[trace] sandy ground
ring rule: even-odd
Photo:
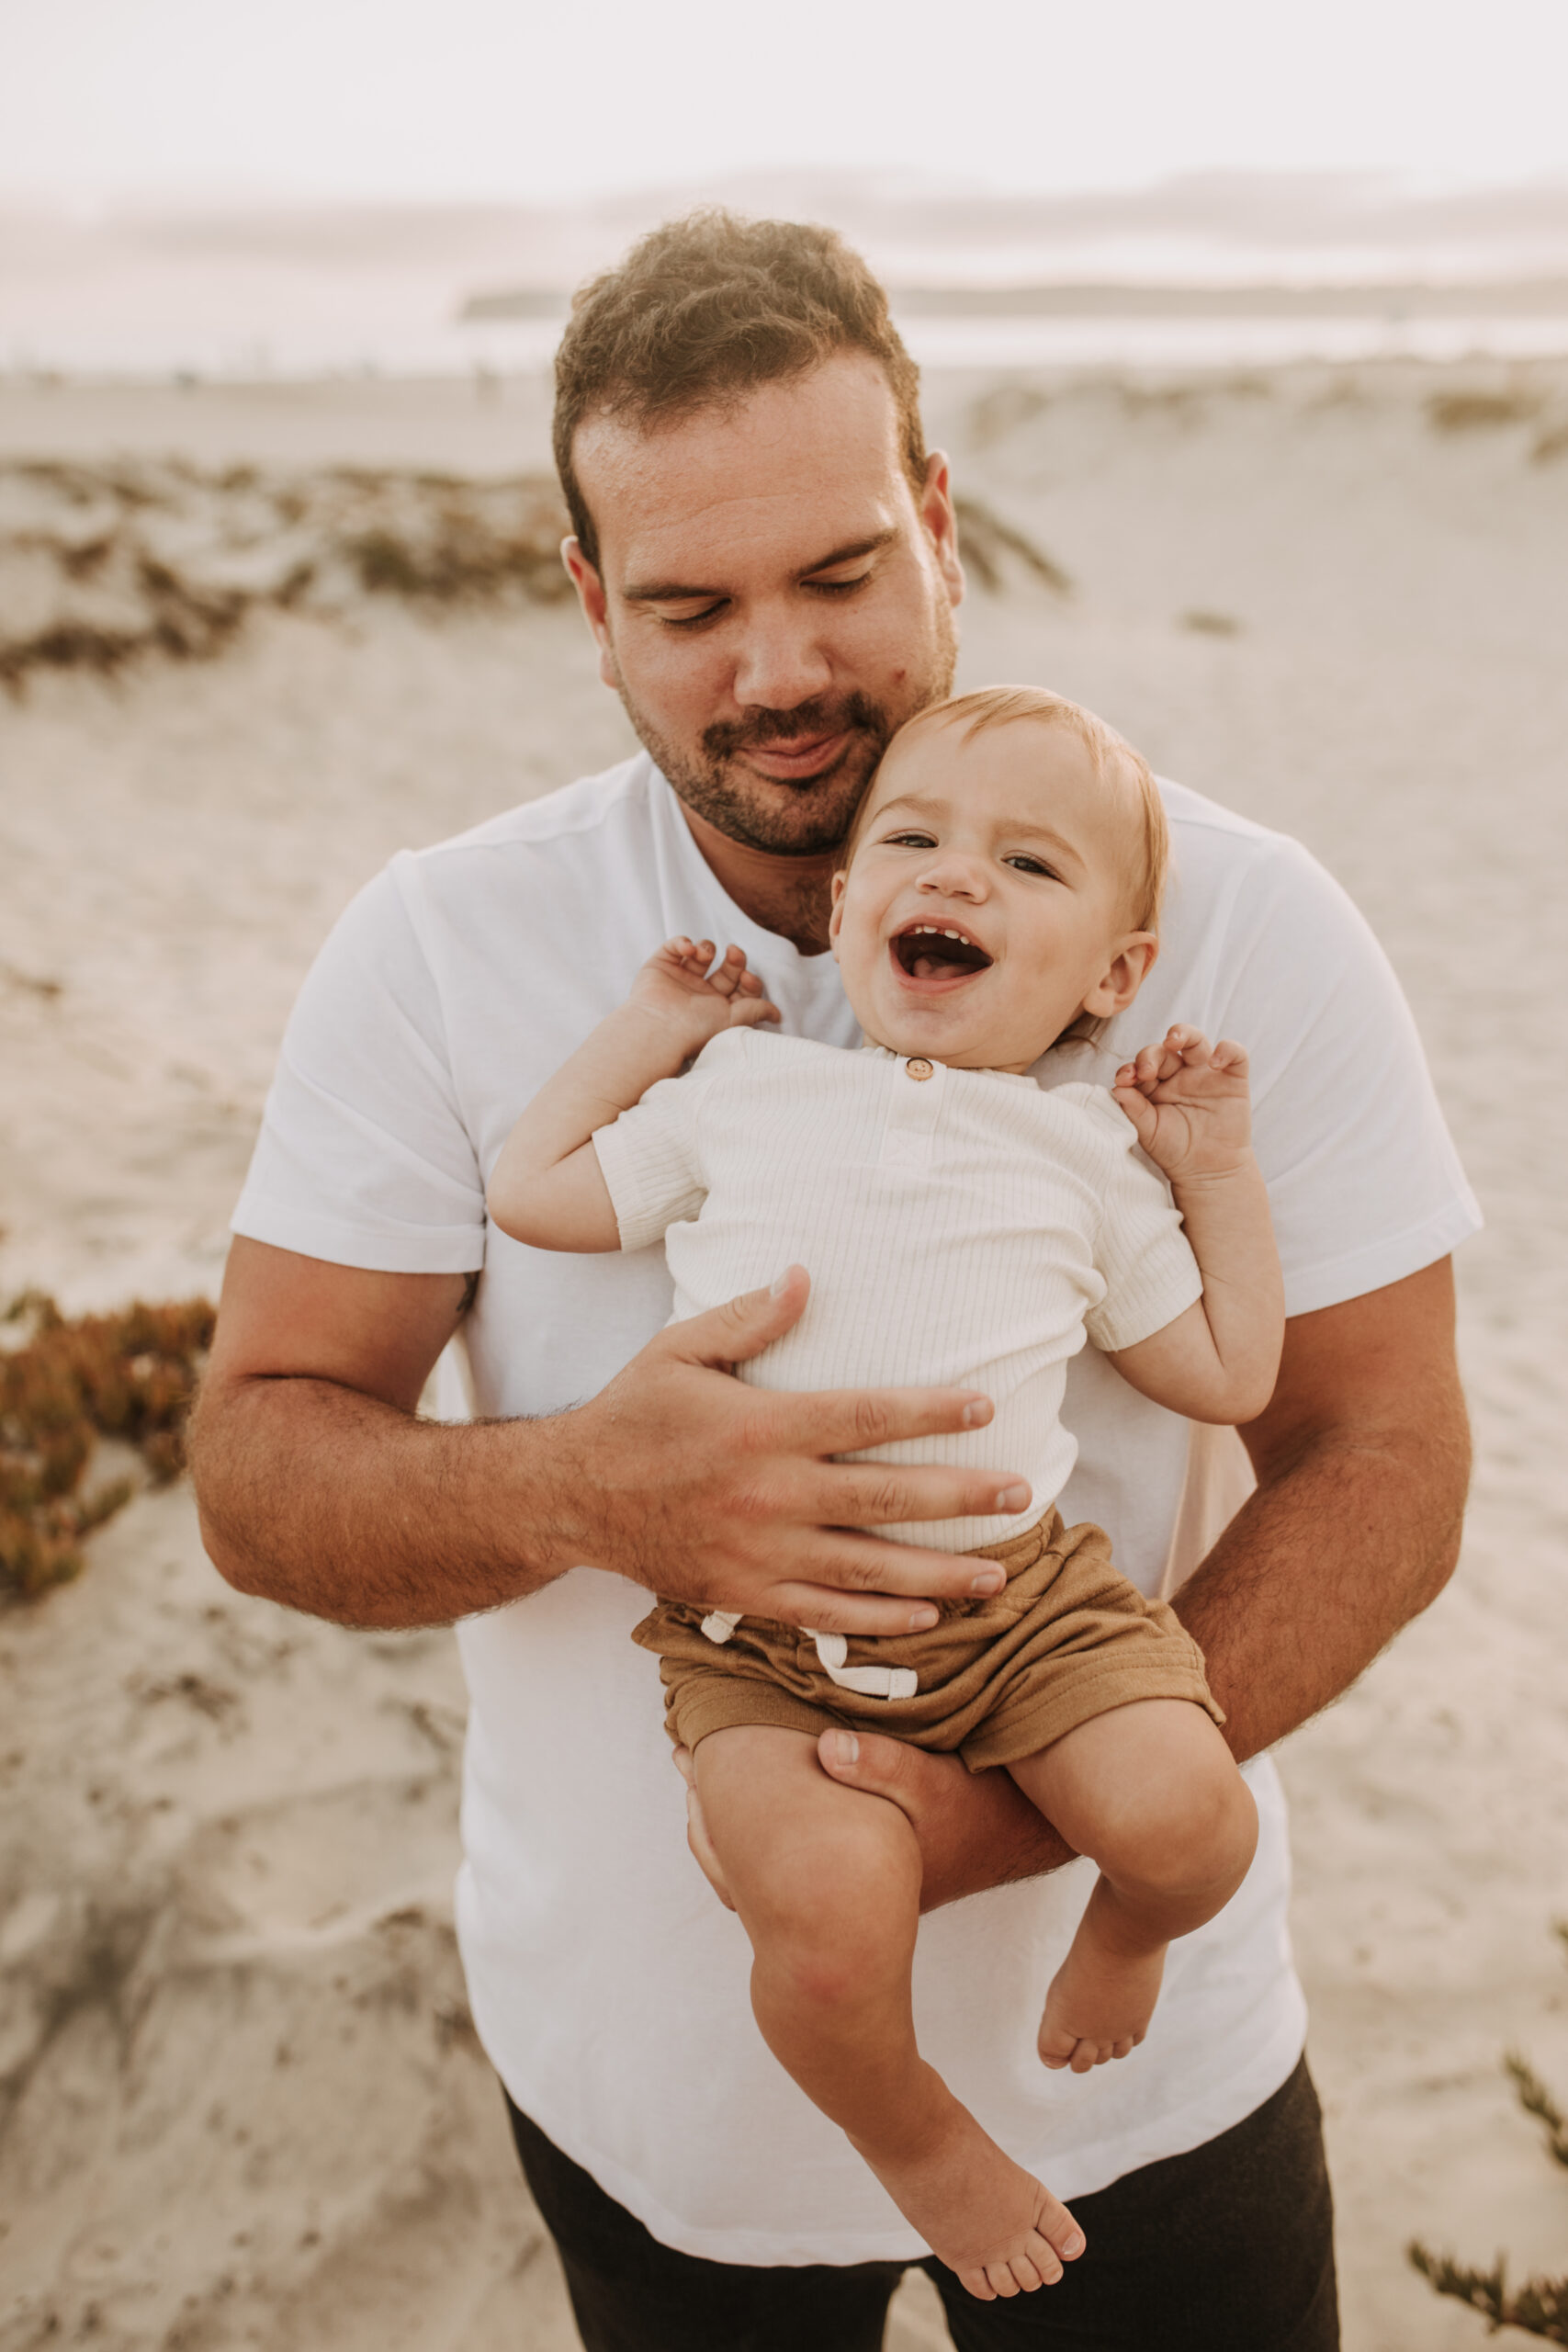
[[[1568,1102],[1555,1069],[1565,987],[1568,457],[1531,460],[1568,412],[1568,374],[1544,367],[1507,378],[1478,364],[1439,376],[1407,366],[1165,384],[939,379],[929,405],[965,478],[1072,575],[1067,597],[1021,579],[967,608],[964,680],[1043,679],[1103,709],[1168,773],[1307,840],[1358,897],[1402,971],[1490,1227],[1461,1260],[1464,1361],[1482,1449],[1465,1560],[1450,1593],[1340,1705],[1285,1749],[1300,1855],[1295,1922],[1338,2188],[1348,2352],[1463,2352],[1481,2323],[1433,2299],[1401,2254],[1416,2232],[1473,2257],[1562,2269],[1568,2197],[1500,2075],[1501,2052],[1520,2045],[1568,2093],[1568,1974],[1550,1925],[1568,1905],[1568,1688],[1562,1626]],[[203,1562],[186,1493],[146,1494],[96,1540],[84,1580],[0,1623],[0,2352],[84,2342],[121,2352],[259,2346],[272,2352],[564,2352],[575,2341],[552,2257],[514,2183],[497,2098],[468,2028],[449,1926],[462,1695],[448,1636],[358,1637],[232,1597]],[[265,614],[215,663],[140,668],[117,684],[45,676],[0,711],[1,1295],[39,1281],[74,1307],[213,1287],[281,1021],[316,942],[353,889],[398,845],[431,840],[620,754],[628,738],[565,610],[431,621],[369,605],[333,620]],[[508,471],[544,461],[538,388],[513,385],[0,391],[0,457],[179,452],[205,462],[370,463]],[[1428,403],[1460,390],[1504,396],[1513,417],[1441,431]],[[945,2342],[929,2296],[907,2285],[889,2341],[900,2352]]]

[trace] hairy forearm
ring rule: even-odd
[[[1273,1745],[1345,1692],[1404,1624],[1428,1606],[1447,1581],[1458,1555],[1469,1461],[1465,1416],[1456,1393],[1450,1408],[1419,1429],[1319,1435],[1261,1484],[1174,1600],[1177,1612],[1204,1651],[1211,1687],[1227,1716],[1225,1735],[1239,1761]]]
[[[556,1457],[556,1424],[504,1422],[456,1426],[428,1421],[326,1380],[283,1377],[239,1382],[200,1409],[191,1430],[191,1453],[206,1548],[226,1579],[238,1589],[329,1620],[362,1627],[402,1628],[442,1623],[515,1600],[549,1582],[573,1561],[570,1476]]]

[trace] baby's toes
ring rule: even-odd
[[[1043,2271],[1055,2256],[1069,2261],[1081,2255],[1087,2243],[1084,2233],[1067,2208],[1047,2193],[1035,2224],[1035,2242],[1028,2247],[1031,2257]]]
[[[1037,2231],[1032,2236],[1023,2252],[1012,2260],[1011,2267],[1015,2277],[1025,2292],[1056,2283],[1063,2275],[1063,2265],[1055,2248]]]
[[[1079,2045],[1078,2038],[1070,2029],[1054,2028],[1042,2024],[1037,2045],[1041,2060],[1047,2068],[1061,2069],[1069,2066]]]
[[[961,2284],[966,2291],[979,2301],[997,2300],[997,2292],[990,2283],[987,2271],[983,2267],[961,2271],[957,2274]]]
[[[1019,2282],[1015,2278],[1010,2261],[987,2265],[985,2276],[997,2299],[1013,2299],[1021,2291]]]

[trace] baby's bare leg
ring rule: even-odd
[[[1009,1768],[1023,1791],[1078,1851],[1093,1859],[1101,1871],[1068,1954],[1049,1988],[1038,2045],[1044,2064],[1080,2072],[1125,2054],[1143,2039],[1157,2000],[1168,1943],[1213,1917],[1241,1885],[1257,1844],[1255,1803],[1215,1724],[1199,1705],[1183,1700],[1150,1700],[1124,1705],[1089,1721],[1043,1752]]]
[[[693,1759],[705,1820],[755,1954],[750,1989],[755,2015],[770,2048],[810,2098],[842,2129],[920,2235],[980,2299],[1014,2295],[1055,2281],[1084,2240],[1066,2208],[995,2145],[916,2049],[909,1980],[919,1910],[921,1860],[912,1827],[894,1805],[832,1782],[821,1770],[809,1736],[750,1725],[711,1734]]]

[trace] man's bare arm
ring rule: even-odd
[[[1281,1380],[1268,1411],[1243,1431],[1259,1487],[1175,1600],[1178,1613],[1204,1650],[1211,1684],[1227,1713],[1225,1735],[1239,1761],[1273,1745],[1346,1691],[1398,1632],[1438,1596],[1457,1561],[1471,1462],[1468,1420],[1455,1359],[1452,1262],[1447,1260],[1404,1281],[1290,1323]]]
[[[235,1587],[344,1623],[391,1627],[443,1623],[521,1598],[584,1561],[703,1604],[847,1632],[893,1633],[935,1618],[930,1601],[975,1589],[975,1564],[858,1532],[897,1521],[1022,1510],[1029,1487],[992,1473],[835,1462],[831,1456],[892,1440],[980,1427],[992,1417],[989,1399],[955,1388],[781,1396],[734,1380],[728,1371],[790,1329],[805,1307],[809,1283],[798,1268],[773,1288],[664,1330],[595,1399],[549,1419],[445,1426],[413,1417],[422,1385],[464,1308],[463,1277],[362,1272],[240,1238],[231,1251],[210,1366],[190,1434],[191,1461],[209,1554]]]
[[[1211,1684],[1227,1716],[1226,1736],[1239,1761],[1272,1745],[1342,1694],[1403,1626],[1438,1597],[1457,1558],[1469,1467],[1468,1424],[1454,1357],[1452,1265],[1446,1260],[1400,1283],[1288,1323],[1281,1374],[1269,1409],[1244,1432],[1260,1485],[1175,1600],[1178,1612],[1204,1649]],[[925,1907],[1058,1866],[1070,1853],[1000,1772],[971,1777],[958,1765],[886,1738],[861,1736],[853,1761],[840,1761],[829,1733],[819,1745],[823,1765],[836,1778],[898,1803],[916,1825],[927,1860]]]

